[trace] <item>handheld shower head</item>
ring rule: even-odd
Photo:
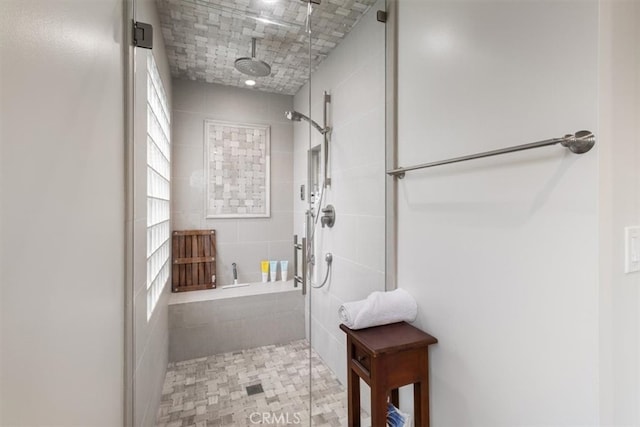
[[[330,131],[330,127],[323,128],[317,123],[305,115],[296,111],[286,111],[285,116],[288,120],[295,121],[299,121],[304,120],[308,122],[317,130],[324,135]]]
[[[288,120],[295,121],[300,121],[301,119],[301,114],[295,111],[287,111],[286,110],[285,115]]]

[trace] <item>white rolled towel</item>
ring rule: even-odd
[[[373,292],[366,299],[342,304],[339,309],[339,315],[341,322],[351,329],[360,329],[404,321],[413,322],[417,316],[417,304],[415,300],[409,293],[402,289],[395,289],[397,290],[386,292]]]

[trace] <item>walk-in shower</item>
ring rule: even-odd
[[[381,257],[384,228],[380,202],[384,197],[383,152],[384,88],[384,25],[376,20],[377,11],[385,8],[385,0],[362,0],[341,2],[312,0],[278,1],[230,2],[226,0],[159,0],[152,2],[162,22],[157,35],[177,35],[164,39],[167,58],[159,51],[153,57],[170,63],[159,71],[180,110],[166,110],[175,144],[170,152],[176,161],[171,167],[170,233],[183,230],[214,231],[218,239],[206,254],[192,249],[190,259],[215,259],[217,289],[175,293],[159,299],[169,320],[165,324],[134,315],[137,345],[162,349],[168,333],[166,357],[169,361],[162,389],[136,396],[134,426],[156,417],[157,427],[202,422],[242,426],[256,424],[346,425],[346,352],[342,331],[338,328],[337,307],[348,299],[365,298],[365,291],[382,289]],[[159,385],[162,367],[148,365],[146,352],[131,362],[145,371],[131,380],[137,390],[147,390],[150,376]],[[362,160],[361,150],[374,151],[368,140],[375,136],[376,168],[370,159]],[[141,128],[156,122],[137,108]],[[370,178],[379,185],[361,192],[361,182]],[[139,151],[140,171],[145,172],[146,152]],[[135,265],[145,265],[144,253],[137,253]],[[140,248],[147,234],[135,233]],[[146,308],[142,297],[133,314]],[[179,252],[168,268],[183,261]],[[142,81],[138,89],[154,94]],[[364,61],[343,61],[343,57],[356,57]],[[199,181],[195,192],[193,179],[207,175]],[[362,240],[351,239],[352,233],[364,236]],[[248,89],[247,78],[256,83]]]

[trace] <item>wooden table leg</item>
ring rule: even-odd
[[[371,384],[371,426],[386,426],[387,410],[388,390],[384,389],[385,388],[375,382]]]
[[[423,381],[414,384],[414,409],[415,427],[429,427],[429,404],[428,381]]]
[[[353,370],[349,369],[347,389],[348,387],[348,427],[360,427],[361,422],[360,411],[360,379],[357,373]]]
[[[399,408],[399,391],[397,388],[391,390],[391,403],[397,408]]]

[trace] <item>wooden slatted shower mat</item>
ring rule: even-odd
[[[216,265],[215,261],[216,245],[215,230],[185,230],[173,232],[172,241],[173,256],[172,267],[172,292],[178,292],[211,289],[216,288]]]

